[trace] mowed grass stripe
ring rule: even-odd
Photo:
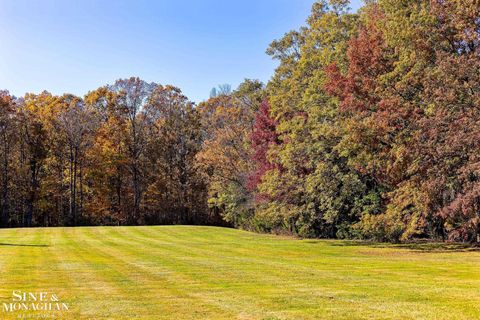
[[[196,248],[195,247],[195,249],[196,249]],[[333,281],[332,280],[332,282],[333,282]],[[388,290],[388,289],[387,288],[387,290]],[[420,298],[421,300],[421,297]],[[381,308],[380,307],[380,309],[381,309]]]
[[[1,230],[0,250],[1,264],[0,275],[1,279],[0,292],[0,298],[4,301],[9,301],[12,296],[12,292],[9,288],[15,286],[19,288],[26,288],[30,280],[28,274],[32,265],[37,265],[36,260],[39,256],[38,251],[44,251],[46,247],[29,247],[29,245],[37,245],[41,234],[32,230],[25,230],[21,232],[17,229],[10,229],[8,230]]]
[[[13,257],[20,254],[19,250],[15,250],[11,248],[12,240],[18,240],[19,236],[17,234],[19,231],[19,229],[9,229],[7,230],[3,230],[2,235],[0,239],[0,244],[1,242],[0,248],[2,255],[0,261],[0,276],[5,276],[10,264],[15,260]],[[12,250],[8,250],[9,247]]]
[[[129,298],[127,291],[124,287],[125,280],[112,263],[104,260],[98,253],[97,248],[91,249],[82,231],[78,229],[64,229],[61,234],[66,241],[68,248],[59,259],[61,259],[64,271],[70,275],[71,284],[70,288],[74,287],[76,292],[76,300],[72,307],[77,314],[76,317],[91,318],[97,317],[102,318],[108,318],[116,315],[123,316],[122,310],[133,309],[134,305],[125,300]],[[102,301],[101,305],[96,301]]]
[[[427,300],[424,299],[415,292],[415,290],[408,290],[403,293],[407,293],[407,299],[406,303],[408,303],[408,300],[412,300],[413,298],[413,301],[418,300],[428,302],[428,298]],[[377,305],[376,301],[370,301],[369,306],[371,309],[383,311],[383,308],[384,309],[382,305]],[[378,290],[381,297],[388,293],[388,291],[395,287],[393,284],[392,286],[388,287],[388,286],[384,288],[387,292],[383,292],[383,290]],[[398,301],[399,306],[403,304],[404,307],[405,307],[405,297],[401,297]],[[331,283],[335,283],[335,279],[327,279]],[[307,301],[309,300],[304,298],[299,301]],[[177,263],[178,269],[181,266]],[[308,282],[308,278],[303,281]],[[341,299],[341,295],[340,297],[336,297],[337,299]],[[399,310],[403,310],[406,308],[399,308],[401,309]],[[259,284],[259,287],[262,287],[261,284]],[[408,304],[406,309],[408,310]],[[299,281],[298,277],[296,280]],[[247,277],[248,279],[248,275],[246,275]],[[238,278],[234,278],[232,279],[236,279]],[[398,317],[398,313],[397,311],[397,315]]]
[[[176,294],[176,300],[182,299],[185,300],[185,305],[189,305],[195,309],[200,311],[211,317],[215,317],[216,312],[224,316],[229,315],[227,318],[231,318],[238,313],[242,305],[246,305],[246,309],[252,309],[246,316],[251,318],[251,313],[257,313],[259,309],[255,304],[255,297],[249,296],[242,297],[240,291],[234,298],[234,300],[229,303],[223,299],[222,292],[210,284],[200,281],[199,277],[200,273],[196,271],[199,267],[189,259],[189,255],[176,248],[172,249],[171,246],[166,246],[170,249],[159,252],[151,250],[156,247],[151,239],[149,244],[142,242],[136,241],[137,239],[129,234],[131,229],[121,229],[129,231],[122,233],[118,233],[119,228],[109,232],[110,237],[107,239],[99,232],[92,232],[96,235],[96,240],[101,242],[101,250],[115,259],[118,259],[152,278],[163,281],[162,285]],[[141,249],[146,247],[150,249],[147,251]],[[185,263],[185,258],[191,262]],[[190,249],[190,253],[196,251]],[[246,297],[250,301],[244,301]]]
[[[32,265],[40,265],[42,256],[47,255],[48,245],[45,241],[45,235],[33,229],[29,229],[21,233],[17,233],[17,237],[11,236],[6,239],[4,244],[0,248],[2,251],[2,259],[7,256],[3,271],[3,279],[11,284],[14,283],[21,288],[29,288],[35,284],[31,283],[37,278],[42,269],[32,268]],[[11,291],[8,296],[11,297]]]
[[[67,319],[344,319],[471,319],[480,317],[480,276],[476,267],[480,261],[479,252],[443,252],[427,251],[421,252],[390,245],[374,246],[362,242],[299,240],[221,228],[173,226],[169,227],[120,227],[0,230],[0,243],[7,243],[44,246],[0,246],[1,302],[11,300],[11,290],[52,290],[72,305],[72,310],[63,317]]]
[[[190,260],[189,264],[185,264],[174,257],[168,255],[161,261],[157,261],[158,265],[172,264],[172,270],[176,269],[174,273],[170,276],[171,280],[188,292],[190,296],[195,296],[203,300],[209,299],[209,302],[223,308],[233,308],[245,316],[251,318],[253,314],[261,312],[276,313],[272,311],[265,310],[260,303],[264,300],[261,293],[265,294],[269,289],[268,283],[262,284],[254,283],[252,284],[249,278],[253,276],[244,272],[243,277],[230,277],[229,283],[248,280],[250,282],[241,287],[233,288],[228,284],[231,292],[227,295],[222,294],[226,291],[217,285],[204,282],[199,285],[198,279],[204,277],[204,273],[212,271],[203,261],[198,272],[199,264]],[[104,248],[114,245],[124,250],[132,245],[132,241],[117,243],[118,239],[115,235],[119,229],[115,229],[115,231],[109,232],[110,236],[105,244],[97,246]],[[186,258],[191,258],[192,252],[196,252],[195,248],[190,248],[190,253],[175,251],[177,255],[183,257],[182,260]],[[277,286],[273,280],[274,288],[270,289],[271,293],[276,294],[283,290],[282,287]],[[215,277],[221,277],[225,274],[218,273],[209,280],[216,280]],[[215,256],[213,253],[202,255],[206,258]],[[98,231],[98,239],[105,239]],[[121,256],[116,253],[111,256]],[[139,253],[136,260],[140,260]],[[146,257],[151,257],[151,254],[147,254]],[[130,254],[125,254],[122,256],[130,256]],[[135,237],[127,237],[131,240]],[[178,273],[182,273],[180,278]],[[132,250],[137,251],[134,247]],[[189,278],[185,281],[186,276]],[[265,274],[264,277],[269,277]],[[240,310],[243,306],[243,311]],[[247,312],[246,310],[252,310]]]
[[[282,266],[286,266],[287,264],[272,260],[267,260],[239,255],[232,249],[228,256],[222,251],[215,254],[204,249],[198,249],[199,238],[196,236],[194,243],[188,251],[182,252],[182,256],[193,256],[191,252],[204,251],[203,253],[196,255],[204,257],[210,257],[207,265],[203,266],[202,273],[196,272],[195,278],[201,279],[208,285],[223,289],[224,293],[223,297],[236,297],[240,298],[242,295],[254,297],[255,301],[250,304],[250,310],[253,306],[259,310],[269,310],[269,306],[281,299],[283,305],[275,311],[267,311],[270,315],[275,314],[280,315],[283,313],[282,308],[287,308],[290,301],[295,303],[290,309],[297,307],[299,302],[304,304],[303,308],[309,308],[309,300],[312,295],[310,289],[303,290],[297,286],[293,285],[299,278],[286,276],[284,275],[298,274],[302,274],[294,265],[288,266],[291,270],[286,271],[277,267]],[[315,296],[317,301],[310,304],[313,308],[318,308],[318,299],[323,299],[327,301],[331,301],[331,295],[325,294]],[[199,262],[191,262],[190,266],[195,265],[197,266],[188,270],[189,273],[198,269],[198,264],[205,264],[204,260]],[[217,272],[221,266],[223,270],[233,270],[235,275],[228,274],[225,278],[225,272]],[[237,306],[241,305],[242,299],[235,299]],[[308,286],[310,276],[305,281],[303,287]],[[282,295],[291,296],[287,299],[282,298]],[[275,275],[278,272],[283,272],[282,276]],[[258,250],[252,250],[253,254],[257,254]],[[218,268],[210,268],[208,264],[215,266]],[[211,243],[210,247],[215,247],[215,243]],[[138,227],[134,230],[138,232]]]
[[[109,305],[104,306],[103,316],[107,318],[133,319],[138,317],[142,314],[141,310],[148,308],[151,315],[157,315],[157,319],[175,314],[182,315],[188,315],[191,311],[191,305],[186,304],[181,302],[181,297],[174,292],[170,292],[163,283],[152,283],[151,277],[137,268],[125,262],[118,256],[110,253],[112,244],[98,243],[92,235],[92,229],[88,228],[77,229],[81,236],[78,237],[82,239],[81,247],[77,245],[76,252],[88,266],[85,270],[92,270],[95,274],[97,278],[107,284],[111,289],[103,292],[103,297],[98,298]],[[126,250],[122,250],[119,254],[121,256],[129,254]],[[92,283],[91,288],[95,289],[95,279]],[[92,311],[89,307],[87,315],[91,315]]]
[[[396,261],[390,262],[391,266],[386,265],[384,260],[381,264],[371,260],[368,265],[364,265],[359,268],[353,263],[358,262],[359,258],[354,256],[356,261],[352,261],[352,257],[338,257],[336,262],[338,266],[333,270],[325,270],[323,262],[308,266],[304,264],[286,261],[280,262],[269,259],[267,260],[254,257],[245,257],[241,258],[242,262],[249,262],[257,264],[264,264],[264,267],[272,267],[273,273],[279,270],[278,267],[290,268],[297,272],[306,272],[308,277],[313,276],[316,280],[319,277],[325,277],[326,272],[328,275],[328,280],[333,283],[339,280],[347,280],[347,286],[353,282],[355,286],[359,285],[372,286],[372,278],[380,281],[386,284],[384,289],[388,290],[392,287],[400,288],[405,285],[405,281],[408,281],[406,290],[410,295],[413,287],[420,287],[423,291],[428,291],[424,294],[428,295],[440,293],[440,299],[451,299],[451,294],[447,297],[434,286],[441,281],[434,280],[429,283],[422,283],[422,277],[429,273],[417,266],[412,267],[416,262],[409,262],[399,265]],[[225,261],[229,261],[239,259],[235,254],[239,249],[232,248],[233,257],[221,255],[220,259],[225,265]],[[368,278],[363,279],[355,275],[355,273],[365,272],[366,268],[375,271],[370,273]],[[463,282],[467,285],[466,289],[471,289],[471,279],[460,281],[456,280],[461,288]],[[288,281],[293,282],[299,279],[291,279],[283,277],[280,282]],[[428,296],[422,297],[421,294],[415,293],[416,298],[421,299],[428,299]],[[134,232],[142,234],[144,229],[136,228]],[[345,264],[341,264],[341,259],[350,259]],[[460,294],[464,299],[465,293],[459,287]],[[195,252],[204,250],[195,246]],[[148,235],[149,242],[153,239],[152,234]],[[422,254],[424,259],[430,254]],[[338,272],[339,267],[343,269],[343,272]],[[219,257],[211,255],[213,260]],[[257,257],[259,253],[257,250],[255,254]],[[201,254],[207,255],[208,251]],[[364,258],[363,265],[367,262]],[[475,290],[470,292],[475,295]],[[406,279],[401,277],[407,275]],[[445,273],[446,269],[440,272]],[[350,268],[345,268],[346,264]],[[319,267],[323,269],[315,269]],[[473,268],[470,272],[474,271]],[[308,279],[303,280],[308,281]]]
[[[420,294],[414,290],[413,291],[409,284],[407,290],[399,290],[399,299],[398,301],[399,307],[401,306],[405,307],[399,310],[408,309],[408,303],[418,301],[423,301],[428,303],[428,298],[429,297],[425,298]],[[352,289],[357,289],[354,283],[353,287],[351,281],[347,276],[347,281],[345,281],[344,287],[347,287],[343,290],[330,292],[330,295],[320,295],[320,297],[326,298],[327,297],[331,299],[332,297],[338,299],[343,300],[347,302],[351,301],[350,297]],[[256,291],[262,290],[267,291],[265,290],[269,285],[276,284],[278,285],[272,289],[273,292],[278,292],[285,288],[286,283],[281,283],[280,287],[275,281],[275,279],[271,279],[267,274],[262,276],[270,280],[267,284],[263,283],[254,283],[253,290]],[[398,287],[397,283],[402,283],[397,278],[395,283],[386,283],[386,286],[382,286],[381,288],[376,288],[377,292],[377,296],[381,298],[390,291],[394,288]],[[384,306],[380,303],[374,299],[370,300],[368,306],[370,309],[384,311]],[[244,274],[244,277],[231,277],[230,282],[232,282],[238,279],[248,279],[251,283],[251,279],[255,277],[250,274]],[[328,283],[338,286],[337,279],[331,277],[327,277],[326,279]],[[307,283],[310,281],[309,278],[299,279],[298,277],[294,277],[294,281],[303,281],[303,283]],[[190,259],[192,254],[193,253],[177,252],[177,254],[181,253],[180,256],[184,257],[188,257],[190,254]],[[174,264],[177,268],[179,270],[183,269],[182,264],[177,261]],[[296,302],[298,305],[298,301],[303,302],[307,302],[309,297],[310,296],[303,297]],[[195,251],[190,249],[190,252],[197,251],[197,249],[194,245],[198,243],[198,239],[194,239],[197,241],[192,242],[192,248],[195,247]],[[190,265],[190,273],[195,269],[195,265]],[[354,294],[354,298],[362,297],[362,295]],[[118,228],[116,231],[111,234],[113,240],[115,232],[118,232]],[[226,257],[222,257],[223,261],[230,260]],[[119,246],[128,246],[128,244],[122,243],[124,244],[119,244]],[[214,257],[214,255],[209,253],[204,255]],[[367,289],[372,285],[366,282]],[[441,301],[444,298],[449,299],[449,297],[441,296]],[[199,274],[196,276],[200,277],[204,276],[204,274]],[[318,277],[313,276],[312,279],[318,279]],[[323,290],[326,288],[325,284],[323,284]],[[245,268],[241,270],[245,273],[246,272]],[[249,287],[244,287],[244,292]],[[360,287],[360,291],[366,289]],[[346,293],[347,297],[341,297]],[[308,307],[308,302],[307,304],[303,307]],[[127,237],[133,239],[136,237]],[[303,275],[300,271],[299,275]],[[262,300],[259,296],[258,300]],[[133,229],[138,231],[138,228]],[[183,242],[178,240],[177,240],[177,242]],[[165,246],[169,248],[172,246]],[[275,268],[270,270],[276,270]],[[321,270],[320,272],[326,272]],[[219,276],[217,273],[217,279]],[[287,279],[284,275],[284,279]],[[238,292],[235,294],[238,296]],[[317,294],[317,300],[319,297]],[[241,304],[238,301],[237,304]],[[398,317],[398,310],[397,315]]]
[[[147,245],[151,248],[155,247],[155,240],[152,236],[147,240],[139,242],[138,238],[130,236],[126,230],[138,230],[136,229],[122,229],[121,234],[117,228],[111,235],[108,242],[123,250],[129,247],[129,254],[122,257],[130,257],[136,253],[136,262],[133,266],[138,267],[153,277],[158,276],[158,267],[168,268],[159,274],[163,278],[165,273],[169,275],[168,283],[177,290],[181,290],[185,296],[208,305],[212,308],[219,308],[226,312],[234,311],[240,312],[249,318],[260,312],[272,312],[267,309],[263,309],[261,297],[254,294],[250,294],[243,288],[236,290],[231,283],[234,282],[238,283],[247,278],[245,274],[240,278],[230,272],[231,268],[222,270],[214,269],[215,261],[211,261],[214,257],[214,252],[203,251],[199,253],[197,248],[193,246],[187,251],[181,246],[164,245],[164,240],[156,246],[169,248],[161,251],[153,250],[146,252],[139,252],[138,249]],[[227,273],[230,277],[230,290],[234,290],[234,295],[226,295],[224,286],[219,286],[217,278],[225,276]],[[213,271],[215,272],[214,277],[206,278],[204,277]],[[262,290],[262,286],[256,286],[255,292]],[[104,239],[103,235],[98,235],[99,239]],[[128,263],[132,263],[130,259],[124,259]],[[136,239],[135,242],[128,239]]]

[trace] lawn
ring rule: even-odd
[[[237,230],[209,227],[166,226],[162,227],[119,227],[16,229],[0,230],[0,305],[13,301],[13,291],[34,293],[47,292],[69,306],[67,311],[10,311],[0,310],[0,319],[15,319],[25,316],[36,318],[50,316],[61,319],[346,319],[480,319],[480,253],[469,247],[427,244],[405,246],[370,244],[358,242],[303,240],[256,234]]]

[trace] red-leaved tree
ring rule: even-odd
[[[262,178],[267,171],[274,169],[276,165],[269,160],[268,152],[271,146],[279,144],[278,135],[276,131],[277,122],[270,116],[270,105],[267,98],[262,103],[255,116],[255,120],[251,136],[251,143],[253,151],[252,159],[255,163],[256,168],[249,177],[247,186],[250,191],[255,191],[261,182]],[[257,200],[261,200],[264,196],[260,195],[255,196]]]

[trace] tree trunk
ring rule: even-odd
[[[79,171],[80,185],[80,199],[79,212],[79,216],[82,220],[83,212],[83,203],[84,199],[83,188],[83,171],[82,169],[83,167],[80,163],[80,169],[79,167],[80,173]]]
[[[137,164],[134,164],[133,173],[133,177],[134,197],[134,202],[133,215],[131,223],[133,224],[137,224],[139,223],[139,219],[140,207],[141,195],[138,168],[137,169]]]
[[[9,223],[9,187],[8,189],[9,182],[8,169],[9,171],[8,164],[9,151],[7,137],[5,132],[3,138],[4,146],[4,154],[3,173],[3,177],[2,200],[2,209],[1,222],[1,226],[8,227]]]
[[[73,169],[73,192],[72,196],[73,220],[73,225],[76,226],[77,224],[77,205],[76,201],[77,187],[77,159],[78,151],[76,147],[74,150]]]
[[[27,227],[31,227],[33,218],[34,205],[36,198],[37,188],[36,173],[37,169],[37,165],[36,161],[32,160],[30,164],[31,177],[29,195],[27,201],[27,209],[25,217],[24,225]]]
[[[71,146],[70,148],[69,167],[69,224],[73,224],[74,217],[73,192],[73,150]]]

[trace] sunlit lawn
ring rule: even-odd
[[[370,244],[354,242],[301,240],[264,235],[229,229],[206,227],[169,226],[165,227],[123,227],[24,229],[0,230],[0,304],[12,302],[12,290],[55,293],[62,302],[68,303],[69,311],[47,313],[61,319],[326,319],[480,319],[480,252],[459,246],[433,245],[399,246]],[[5,312],[1,307],[0,318],[11,319],[26,315],[38,317],[46,312]]]

